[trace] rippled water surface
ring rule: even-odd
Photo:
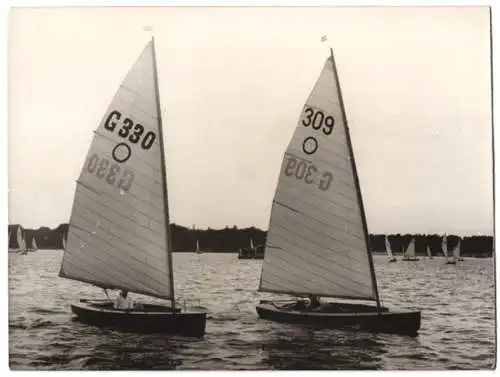
[[[30,369],[76,370],[85,369],[480,369],[493,368],[495,360],[494,264],[492,259],[468,259],[456,265],[445,265],[443,258],[422,258],[417,262],[386,263],[386,256],[374,256],[380,294],[385,305],[422,309],[422,324],[419,337],[414,338],[396,335],[330,330],[313,330],[259,319],[254,308],[260,299],[274,296],[256,292],[262,260],[238,260],[236,254],[208,254],[175,253],[174,260],[176,296],[200,300],[191,304],[204,306],[208,311],[206,335],[202,340],[162,335],[138,335],[95,328],[72,320],[69,303],[80,298],[105,298],[102,290],[80,283],[57,277],[62,255],[61,250],[40,250],[26,255],[9,254],[9,352],[11,369]]]

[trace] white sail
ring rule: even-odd
[[[250,248],[252,251],[255,247],[254,248],[253,238],[250,238]]]
[[[26,250],[26,244],[25,239],[20,226],[18,227],[17,228],[17,241],[19,250],[23,251]]]
[[[32,241],[32,250],[34,251],[38,250],[37,244],[36,241],[35,236],[33,236]]]
[[[66,248],[66,239],[63,235],[62,241],[63,245],[63,250],[67,249]]]
[[[391,247],[388,237],[387,235],[385,238],[385,240],[386,250],[388,255],[391,260],[394,258]]]
[[[430,245],[427,244],[426,247],[427,256],[430,258],[433,258],[430,248]]]
[[[200,247],[199,244],[199,240],[197,240],[196,243],[196,249],[197,253],[201,253]]]
[[[442,250],[444,255],[446,259],[447,261],[448,259],[448,252],[447,241],[447,237],[445,234],[442,239]]]
[[[306,102],[291,141],[284,155],[273,202],[259,289],[261,291],[293,294],[297,295],[310,294],[333,297],[372,300],[377,299],[375,277],[371,274],[367,235],[363,217],[361,197],[357,187],[357,179],[345,118],[342,107],[340,90],[333,59],[329,58],[325,63],[319,78]]]
[[[160,117],[153,41],[150,41],[130,70],[114,97],[96,131],[78,181],[69,226],[67,242],[60,272],[60,276],[93,284],[105,288],[121,289],[167,299],[173,298],[173,289],[169,250],[166,234],[169,230],[166,191],[163,173],[165,168],[160,138],[162,134]]]
[[[455,261],[460,260],[460,246],[461,240],[459,239],[453,250],[453,260]]]
[[[460,260],[460,244],[463,242],[461,241],[463,240],[459,239],[453,250],[453,257],[454,255],[455,259]]]
[[[407,259],[415,259],[416,254],[415,249],[415,238],[412,238],[412,239],[406,250],[406,251],[404,254],[404,258]]]

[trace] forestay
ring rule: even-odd
[[[168,299],[173,297],[173,285],[170,280],[169,249],[166,235],[167,229],[165,214],[162,170],[164,162],[160,148],[161,124],[159,117],[153,40],[146,47],[120,86],[97,129],[77,183],[76,189],[60,276],[93,284],[105,288],[125,289],[129,291]]]
[[[259,289],[263,291],[300,295],[309,294],[333,297],[371,300],[376,299],[376,282],[371,273],[367,245],[367,234],[363,225],[361,196],[357,191],[357,185],[342,105],[332,57],[326,61],[318,80],[304,106],[296,129],[285,153],[273,202]]]

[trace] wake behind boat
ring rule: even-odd
[[[201,337],[205,334],[206,312],[182,312],[175,302],[171,238],[169,220],[164,143],[158,90],[154,38],[145,48],[119,88],[95,134],[77,184],[69,226],[67,241],[63,242],[65,250],[59,276],[95,285],[104,289],[118,289],[163,299],[170,300],[172,305],[140,304],[128,309],[115,309],[111,300],[93,300],[83,299],[71,306],[72,311],[82,321],[99,326],[111,326],[128,331],[167,333]]]
[[[273,202],[259,287],[259,291],[286,294],[297,296],[312,296],[311,304],[320,297],[369,301],[370,305],[355,304],[348,302],[333,302],[306,306],[301,301],[285,304],[276,301],[262,300],[256,309],[260,318],[281,322],[327,328],[359,329],[367,331],[416,335],[420,327],[421,311],[390,310],[381,306],[371,252],[362,198],[333,52],[325,64],[320,76],[304,107],[293,137],[285,153]]]

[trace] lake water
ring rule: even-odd
[[[456,265],[445,265],[443,258],[428,259],[423,257],[417,262],[386,263],[386,256],[374,256],[380,294],[384,304],[422,310],[422,324],[418,337],[333,330],[316,330],[258,319],[255,308],[260,299],[284,296],[257,293],[262,260],[238,260],[236,254],[208,254],[175,253],[173,257],[175,274],[176,297],[200,300],[190,304],[201,305],[208,310],[206,334],[203,340],[164,335],[139,335],[95,328],[72,320],[69,303],[82,297],[105,298],[103,291],[85,284],[57,277],[62,256],[62,250],[40,250],[26,255],[9,254],[9,356],[11,370],[46,369],[54,370],[155,369],[373,369],[392,370],[415,369],[492,369],[495,364],[495,312],[494,259],[468,259]]]

